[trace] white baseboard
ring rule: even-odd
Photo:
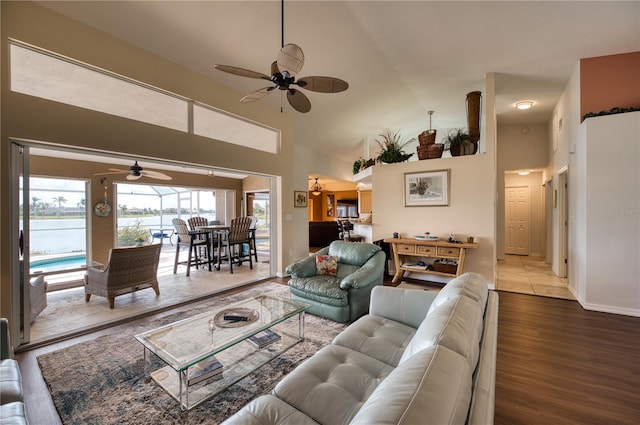
[[[570,292],[572,293],[580,305],[586,310],[602,312],[629,316],[636,317],[640,317],[640,309],[624,308],[616,306],[604,305],[600,304],[588,303],[582,298],[577,295],[572,287],[569,287]]]

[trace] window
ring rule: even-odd
[[[14,44],[10,44],[10,86],[13,91],[92,110],[182,131],[188,131],[188,101],[105,72]]]
[[[200,105],[194,105],[194,134],[227,142],[271,153],[278,153],[279,132],[273,129],[249,122],[243,119],[229,115],[218,110]]]
[[[204,104],[197,104],[193,101],[180,96],[74,60],[13,41],[10,44],[10,87],[12,91],[83,108],[185,132],[192,132],[197,135],[274,154],[278,153],[280,137],[280,131],[265,126],[224,112]],[[193,131],[189,127],[189,115],[191,111],[193,116]]]
[[[30,245],[30,252],[32,256],[68,253],[84,253],[86,249],[86,198],[86,182],[82,180],[64,179],[37,177],[30,177],[29,189],[30,205],[22,210],[29,213]],[[21,189],[20,198],[22,200],[22,187]]]

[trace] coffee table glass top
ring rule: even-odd
[[[229,305],[216,307],[207,312],[152,330],[144,332],[135,336],[138,341],[176,371],[182,371],[207,358],[245,340],[249,337],[308,309],[311,305],[269,295],[264,294]],[[225,315],[231,315],[246,316],[247,320],[224,320]]]

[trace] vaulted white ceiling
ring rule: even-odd
[[[278,108],[283,102],[286,112],[294,115],[296,144],[329,150],[351,162],[361,155],[361,140],[374,137],[384,128],[397,129],[406,137],[412,137],[430,127],[426,112],[433,109],[433,126],[442,135],[447,129],[466,126],[465,93],[476,90],[483,91],[486,73],[496,73],[496,111],[499,125],[547,123],[555,105],[580,59],[640,50],[640,1],[531,2],[527,1],[289,1],[285,2],[285,43],[296,43],[304,50],[306,62],[299,76],[318,75],[334,76],[350,82],[349,90],[337,94],[307,93],[313,109],[305,115],[292,110],[277,90],[260,101]],[[263,81],[226,74],[213,69],[214,64],[232,65],[268,74],[281,44],[280,1],[71,1],[67,2],[43,1],[38,3],[182,65],[243,93],[248,93],[268,85]],[[514,110],[515,101],[531,98],[537,103],[527,112]]]

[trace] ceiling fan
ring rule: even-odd
[[[122,174],[127,174],[126,179],[129,180],[137,180],[143,177],[147,177],[160,180],[172,180],[172,177],[160,172],[151,170],[146,170],[141,167],[136,160],[135,162],[128,170],[113,168],[108,168],[109,172],[94,174],[97,176],[101,175]]]
[[[305,94],[292,86],[323,93],[336,93],[344,91],[349,87],[348,83],[338,78],[322,76],[316,76],[304,77],[296,80],[297,75],[304,65],[304,53],[298,45],[291,43],[284,45],[284,0],[281,0],[281,32],[282,36],[281,47],[276,61],[271,64],[270,76],[262,73],[227,65],[214,65],[215,69],[235,75],[271,81],[274,85],[259,89],[243,97],[240,102],[245,103],[260,99],[276,89],[286,91],[288,101],[294,109],[302,113],[310,112],[311,103]]]

